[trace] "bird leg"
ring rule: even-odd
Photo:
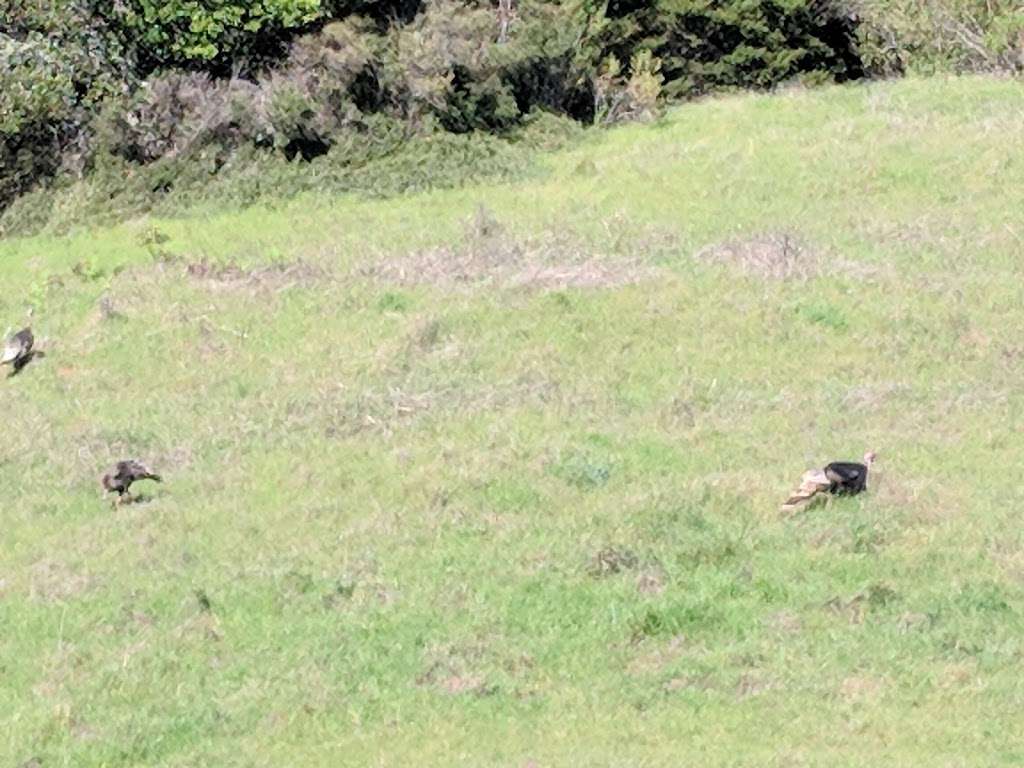
[[[114,500],[113,504],[114,510],[121,506],[132,503],[133,498],[129,492],[125,491],[118,493]]]

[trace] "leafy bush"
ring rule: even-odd
[[[300,29],[321,16],[320,0],[263,0],[259,2],[243,2],[239,0],[121,0],[109,3],[109,14],[116,22],[123,36],[136,46],[141,67],[147,73],[166,66],[193,66],[207,61],[220,71],[228,71],[234,65],[240,64],[250,70],[280,58],[290,30]]]
[[[0,214],[0,237],[23,235],[45,230],[54,233],[154,213],[160,215],[179,215],[197,206],[237,208],[262,203],[275,203],[303,193],[350,193],[366,198],[379,198],[436,188],[450,188],[480,181],[502,181],[521,178],[530,173],[533,141],[527,128],[517,144],[486,134],[438,134],[410,138],[403,123],[383,116],[370,116],[358,129],[341,134],[327,153],[308,162],[288,161],[283,155],[245,146],[222,161],[208,149],[192,156],[164,157],[142,167],[115,155],[100,158],[91,174],[82,180],[27,192]],[[544,141],[552,142],[554,132],[546,124]]]
[[[627,2],[610,2],[607,23],[600,28],[599,39],[604,50],[619,61],[629,61],[639,51],[648,50],[661,61],[666,95],[672,98],[692,97],[715,89],[737,87],[766,88],[803,73],[819,72],[839,81],[859,77],[862,73],[856,50],[856,27],[851,15],[835,2],[816,0],[768,0],[759,3],[734,0],[717,3],[669,0],[657,0],[651,3]]]
[[[353,146],[363,141],[375,151],[400,137],[486,132],[515,141],[545,111],[590,124],[652,119],[666,99],[686,98],[718,88],[768,87],[796,75],[839,80],[860,74],[851,17],[830,0],[725,0],[716,4],[695,0],[496,0],[267,0],[261,3],[222,0],[10,0],[8,36],[0,39],[0,209],[40,181],[94,167],[138,174],[152,194],[188,188],[193,174],[183,165],[190,162],[206,177],[268,152],[309,161],[328,155],[357,162]]]
[[[649,120],[656,114],[662,89],[661,62],[646,49],[634,54],[630,67],[631,73],[628,79],[622,76],[622,66],[613,54],[607,58],[595,81],[595,111],[597,119],[606,123]]]
[[[887,74],[898,74],[906,71],[918,73],[985,71],[1024,72],[1024,5],[1014,0],[875,0],[865,0],[859,10],[863,21],[861,28],[861,50],[867,64],[875,70]]]
[[[5,0],[5,9],[0,30],[0,52],[5,48],[3,41],[20,43],[31,48],[47,71],[57,72],[73,86],[75,104],[87,106],[97,103],[111,94],[132,88],[137,82],[132,52],[115,25],[94,0]],[[10,64],[12,52],[9,47],[1,54]]]
[[[76,0],[9,0],[0,32],[0,208],[43,178],[50,177],[63,168],[77,173],[84,169],[88,144],[81,132],[90,108],[104,98],[131,83],[131,69],[121,47],[103,20],[94,17],[87,6]]]

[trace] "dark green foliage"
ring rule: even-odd
[[[864,2],[860,32],[862,56],[873,70],[893,75],[909,70],[917,73],[987,71],[1024,72],[1024,6],[1015,0],[896,0],[881,2]]]
[[[610,2],[608,12],[609,21],[600,35],[606,51],[620,61],[627,61],[639,50],[649,50],[661,60],[666,94],[671,97],[688,97],[724,87],[766,88],[803,73],[816,73],[841,81],[862,75],[854,44],[856,30],[852,20],[835,5],[812,0],[710,3],[703,0],[659,0],[653,3]]]
[[[87,157],[84,127],[92,108],[109,95],[134,86],[133,69],[125,50],[104,19],[95,15],[86,3],[75,0],[8,0],[0,26],[0,209],[19,194],[63,168],[71,172],[81,172]]]
[[[529,139],[520,146],[486,134],[456,135],[443,133],[409,140],[401,124],[383,117],[368,120],[366,133],[347,135],[326,154],[309,162],[289,161],[283,155],[243,146],[225,161],[207,147],[187,156],[161,158],[142,167],[121,157],[108,157],[97,163],[88,180],[71,186],[64,182],[54,189],[39,189],[23,195],[0,214],[0,236],[25,235],[47,227],[59,233],[73,228],[121,220],[151,212],[163,215],[181,214],[197,206],[238,207],[277,202],[307,192],[349,193],[370,198],[386,197],[433,188],[455,187],[482,180],[504,181],[522,177],[529,171],[531,153]],[[62,202],[60,219],[51,219],[51,211],[58,200]]]
[[[152,195],[192,188],[196,175],[206,180],[264,152],[307,161],[331,154],[331,169],[357,145],[391,149],[413,136],[483,132],[513,139],[547,112],[585,123],[651,119],[665,98],[685,98],[718,88],[767,87],[797,75],[840,80],[860,75],[852,20],[828,4],[810,0],[745,1],[659,0],[651,3],[585,0],[517,0],[504,4],[481,0],[267,0],[259,4],[228,0],[14,0],[0,44],[0,209],[39,181],[102,167],[147,166],[140,205],[150,205]],[[418,188],[432,180],[415,176],[399,187]],[[310,187],[326,180],[312,172]],[[350,180],[325,188],[351,188]]]
[[[321,0],[263,0],[259,2],[245,2],[241,0],[123,0],[115,3],[108,0],[92,0],[106,18],[113,18],[119,34],[136,50],[140,68],[145,74],[167,66],[208,66],[219,72],[227,72],[240,63],[247,70],[275,60],[283,53],[290,31],[300,28],[321,17]]]

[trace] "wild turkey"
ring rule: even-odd
[[[31,328],[27,327],[10,336],[6,341],[0,361],[0,365],[11,364],[12,370],[9,376],[15,376],[37,353],[33,352],[34,338]]]
[[[813,469],[805,473],[797,490],[793,492],[782,506],[782,511],[792,511],[804,502],[808,502],[818,494],[824,492],[834,495],[855,495],[865,490],[869,470],[876,459],[876,452],[868,451],[864,456],[863,463],[843,461],[832,462],[821,469]]]
[[[141,480],[151,480],[162,483],[162,478],[150,470],[140,462],[133,459],[118,461],[112,471],[104,475],[101,480],[102,488],[109,493],[118,492],[118,497],[115,501],[115,505],[128,502],[132,500],[129,489],[134,482]]]

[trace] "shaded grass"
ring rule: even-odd
[[[0,552],[0,762],[82,765],[311,765],[366,764],[554,765],[1017,764],[1024,556],[1015,509],[1024,491],[1011,475],[1021,453],[1019,224],[1024,174],[1015,155],[1024,100],[1016,83],[975,78],[892,83],[710,101],[671,113],[660,125],[590,136],[577,148],[544,157],[544,178],[375,202],[312,196],[273,208],[134,221],[74,237],[12,240],[0,244],[1,310],[14,325],[29,303],[46,357],[0,388],[8,428],[0,452],[4,546]],[[500,225],[498,240],[472,241],[477,249],[571,237],[572,251],[650,270],[642,281],[593,287],[506,284],[489,273],[455,289],[447,280],[398,281],[379,270],[432,249],[461,248],[481,202]],[[805,467],[871,449],[882,456],[872,493],[782,520],[775,509]],[[791,231],[823,257],[799,280],[767,279],[735,262],[707,263],[700,250],[765,234]],[[147,503],[112,510],[100,500],[97,478],[107,462],[137,453],[166,476]]]

